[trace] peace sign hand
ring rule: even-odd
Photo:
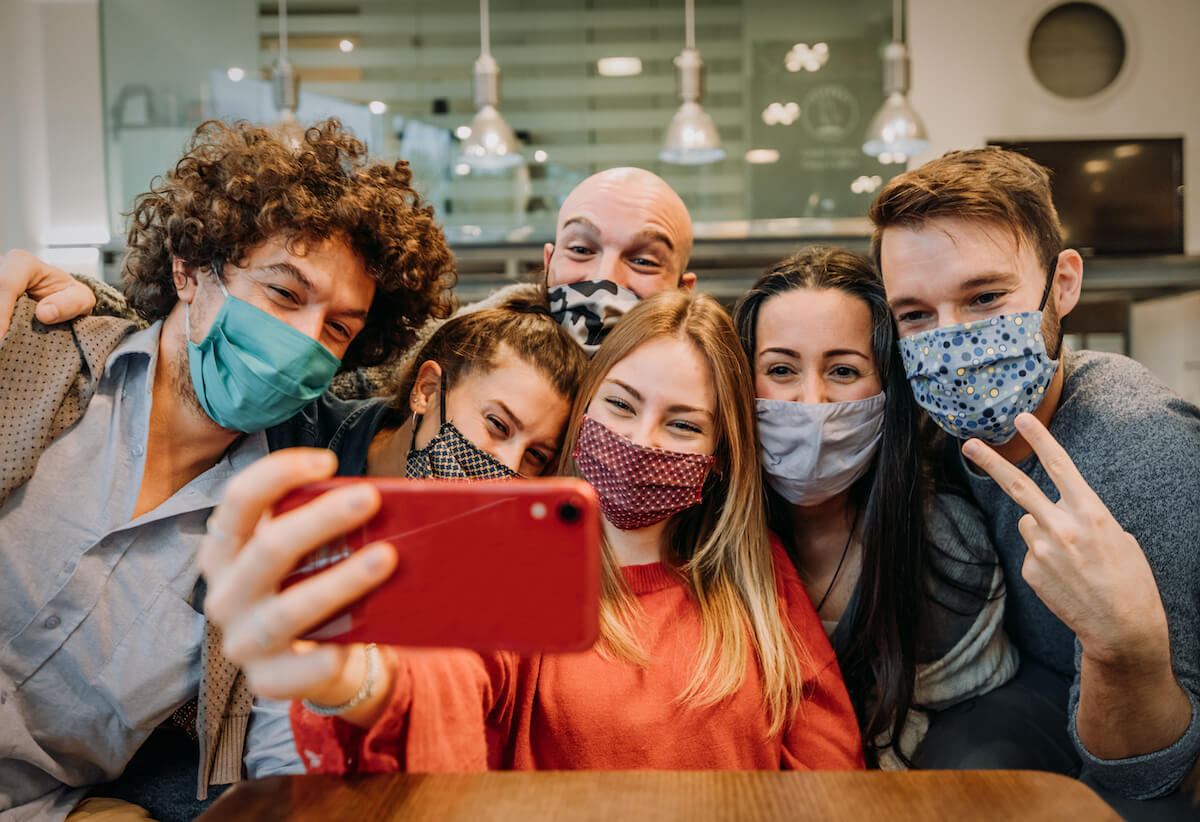
[[[1047,607],[1078,635],[1085,655],[1094,662],[1122,668],[1140,665],[1142,660],[1170,658],[1166,616],[1151,568],[1136,539],[1124,530],[1079,472],[1069,455],[1036,417],[1025,412],[1016,418],[1016,428],[1033,449],[1061,496],[1057,503],[1050,501],[1033,480],[977,438],[963,444],[963,454],[993,478],[1003,491],[1027,512],[1017,524],[1028,548],[1021,575]]]

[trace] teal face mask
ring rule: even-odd
[[[204,411],[222,428],[252,433],[284,422],[327,389],[341,361],[316,340],[243,300],[231,296],[218,278],[225,299],[204,339],[198,344],[191,341],[189,307],[185,305],[185,323],[190,371],[194,390]]]

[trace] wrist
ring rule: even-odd
[[[341,705],[353,699],[362,687],[367,675],[367,654],[365,645],[353,645],[349,650],[346,661],[335,678],[319,688],[304,695],[304,702],[326,707]]]
[[[1146,679],[1165,674],[1173,676],[1170,654],[1169,637],[1164,627],[1162,631],[1141,631],[1121,642],[1086,642],[1081,638],[1082,657],[1081,666],[1090,668],[1110,679]]]

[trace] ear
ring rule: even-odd
[[[429,416],[438,411],[440,399],[442,370],[439,364],[431,360],[427,360],[420,365],[412,392],[410,396],[410,408],[415,415]]]
[[[1058,312],[1060,317],[1065,317],[1078,303],[1082,286],[1083,264],[1081,255],[1075,249],[1066,249],[1059,254],[1052,290]]]
[[[690,291],[694,290],[694,288],[697,278],[695,273],[691,272],[685,272],[680,279],[680,288]]]
[[[555,247],[553,243],[545,243],[543,249],[544,258],[543,260],[544,270],[546,271],[547,285],[549,286],[550,261]]]
[[[172,274],[173,284],[181,301],[190,304],[195,297],[198,285],[198,281],[194,267],[186,263],[177,257],[172,256]]]

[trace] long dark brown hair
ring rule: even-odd
[[[851,502],[858,510],[863,551],[859,591],[859,606],[853,616],[849,645],[838,659],[858,719],[868,762],[876,762],[881,748],[898,739],[913,703],[916,661],[916,639],[929,547],[925,529],[927,490],[923,477],[919,435],[919,418],[896,342],[897,332],[882,284],[868,260],[843,248],[812,247],[769,267],[737,305],[733,316],[752,371],[756,353],[757,323],[760,307],[772,297],[798,289],[838,290],[865,302],[871,314],[873,360],[886,398],[881,444],[869,470],[849,490]],[[789,504],[766,483],[768,522],[794,561],[798,558]]]

